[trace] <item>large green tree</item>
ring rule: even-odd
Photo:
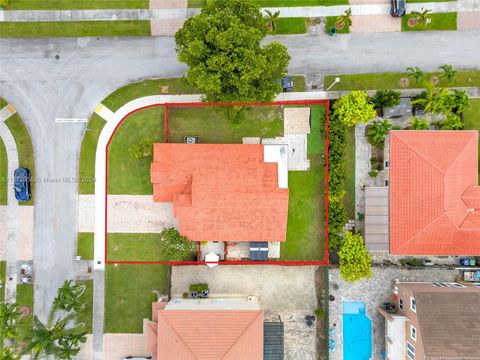
[[[176,48],[179,60],[188,66],[186,77],[189,83],[200,89],[204,94],[204,100],[208,102],[259,102],[272,101],[277,93],[281,92],[280,80],[287,72],[287,67],[290,59],[286,47],[278,42],[274,41],[262,46],[261,42],[267,34],[266,19],[262,14],[258,5],[251,0],[212,0],[202,9],[201,13],[188,19],[182,28],[176,34]],[[230,119],[234,121],[241,121],[243,107],[228,108]]]
[[[348,127],[352,126],[358,123],[365,123],[375,118],[376,112],[373,105],[370,101],[370,99],[367,93],[363,91],[353,91],[338,99],[333,106],[335,115],[341,121]]]
[[[160,234],[160,249],[162,254],[164,258],[170,261],[179,261],[188,259],[194,253],[197,248],[197,243],[189,241],[186,237],[181,235],[175,228],[167,228],[162,230]]]
[[[340,270],[340,274],[345,281],[350,282],[355,282],[364,278],[371,278],[371,258],[366,249],[362,236],[359,234],[354,234],[346,230],[339,252],[338,251]]]

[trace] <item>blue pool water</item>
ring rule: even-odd
[[[366,315],[365,308],[365,303],[361,302],[343,302],[343,356],[344,360],[369,360],[372,355],[372,324],[370,319]]]

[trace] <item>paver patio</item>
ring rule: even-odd
[[[389,15],[364,15],[360,16],[352,16],[352,26],[350,26],[350,33],[373,32],[392,32],[401,31],[401,20],[393,17]]]

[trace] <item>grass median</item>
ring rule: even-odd
[[[411,28],[408,24],[409,19],[416,17],[418,15],[412,14],[408,14],[402,17],[402,31],[430,31],[437,30],[435,31],[444,30],[457,30],[457,13],[434,13],[428,15],[431,20],[430,24],[418,24],[412,27]]]
[[[0,37],[77,37],[118,36],[150,36],[150,21],[124,20],[117,20],[115,21],[76,21],[54,22],[0,22]]]
[[[10,0],[5,10],[73,10],[96,9],[140,9],[144,8],[148,9],[149,5],[149,0]]]
[[[8,183],[8,159],[4,142],[0,138],[0,205],[7,205],[7,201]]]

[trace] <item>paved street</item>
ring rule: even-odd
[[[72,278],[74,274],[75,239],[78,227],[78,184],[67,180],[77,176],[79,147],[86,124],[81,122],[74,123],[56,122],[56,118],[88,119],[96,106],[104,97],[117,88],[132,81],[152,77],[171,77],[183,75],[185,68],[177,62],[174,52],[174,42],[172,38],[74,38],[58,39],[0,39],[0,96],[12,103],[24,120],[31,133],[36,159],[36,175],[44,180],[37,183],[35,218],[34,258],[36,269],[35,302],[35,312],[44,320],[57,288],[67,278]],[[321,76],[328,73],[399,71],[409,66],[419,66],[426,70],[435,70],[440,64],[450,63],[459,69],[479,68],[480,60],[480,32],[467,32],[418,33],[354,34],[335,37],[321,36],[296,36],[275,38],[288,45],[292,58],[290,73],[316,75],[316,79],[321,86]]]

